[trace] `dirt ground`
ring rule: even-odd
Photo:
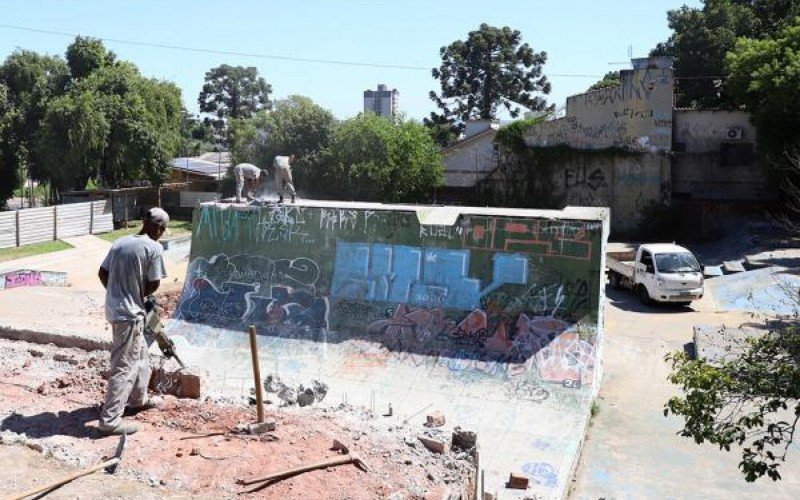
[[[237,484],[237,479],[256,477],[338,456],[331,448],[334,438],[344,442],[369,465],[368,473],[348,464],[314,471],[271,484],[245,498],[397,498],[443,498],[466,491],[474,466],[466,453],[433,454],[416,437],[426,429],[392,428],[364,410],[346,406],[335,408],[267,408],[267,417],[276,419],[276,430],[265,437],[236,433],[236,427],[255,422],[255,409],[243,401],[208,398],[202,401],[178,399],[167,395],[164,409],[145,411],[129,418],[140,424],[140,431],[130,437],[120,466],[113,477],[100,473],[76,481],[52,498],[234,498],[247,487]],[[103,373],[107,366],[107,352],[89,352],[0,339],[0,491],[15,493],[100,462],[113,454],[119,438],[98,436],[95,428],[105,388]],[[228,432],[224,435],[187,439],[181,439],[208,432]],[[449,444],[449,435],[441,438]]]

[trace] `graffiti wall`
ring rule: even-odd
[[[527,132],[525,138],[529,146],[542,147],[565,145],[578,149],[602,149],[615,147],[638,151],[655,152],[670,151],[672,146],[672,124],[674,77],[671,58],[652,58],[632,59],[633,69],[620,71],[620,85],[572,96],[567,99],[565,117],[532,126]]]
[[[608,230],[607,211],[600,209],[573,210],[570,218],[558,218],[568,212],[460,208],[448,223],[425,224],[432,208],[392,207],[376,204],[350,204],[345,208],[314,206],[309,202],[303,206],[248,208],[206,203],[195,210],[191,260],[176,317],[184,322],[207,325],[235,337],[253,323],[261,334],[271,337],[319,340],[328,343],[365,342],[394,353],[421,356],[462,370],[466,365],[493,376],[506,377],[513,371],[533,373],[543,381],[576,388],[591,382],[595,374],[597,336],[602,298],[603,250]],[[188,336],[193,344],[226,343],[218,332],[213,339],[196,334]]]
[[[10,272],[0,273],[0,290],[5,290],[15,288],[35,286],[67,286],[67,273],[31,270],[16,270]]]

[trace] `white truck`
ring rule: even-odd
[[[649,304],[653,302],[667,302],[688,305],[693,300],[701,299],[704,293],[703,274],[700,266],[694,255],[687,249],[674,244],[642,244],[635,251],[632,247],[614,248],[612,243],[606,255],[609,281],[613,288],[628,288],[636,292],[642,304]]]

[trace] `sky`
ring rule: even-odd
[[[665,12],[682,5],[699,6],[700,0],[489,0],[337,0],[254,1],[154,0],[0,0],[0,59],[19,48],[62,56],[73,37],[11,28],[7,26],[98,37],[122,59],[135,63],[143,75],[173,81],[181,88],[184,102],[189,112],[198,113],[197,99],[207,70],[221,64],[254,66],[273,88],[273,100],[296,94],[308,96],[342,120],[363,111],[362,92],[383,83],[399,91],[399,110],[409,118],[422,119],[436,108],[427,94],[440,90],[429,69],[440,65],[439,48],[464,38],[483,23],[520,30],[524,42],[549,55],[544,71],[553,85],[548,101],[562,107],[567,96],[581,92],[609,71],[625,68],[630,46],[634,57],[645,57],[652,47],[669,36]],[[264,56],[340,61],[412,68],[389,68],[275,59]],[[144,46],[139,43],[247,54],[243,55],[209,53]]]

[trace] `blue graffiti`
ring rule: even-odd
[[[338,242],[334,267],[332,290],[333,297],[344,299],[391,302],[422,306],[433,306],[469,310],[479,307],[481,297],[505,284],[526,284],[528,277],[528,260],[523,254],[498,253],[494,255],[493,278],[491,283],[482,290],[480,280],[468,276],[470,251],[435,248],[425,248],[396,245]]]
[[[523,465],[522,471],[536,483],[546,487],[554,487],[558,485],[558,475],[556,470],[552,464],[544,462],[530,462]]]

